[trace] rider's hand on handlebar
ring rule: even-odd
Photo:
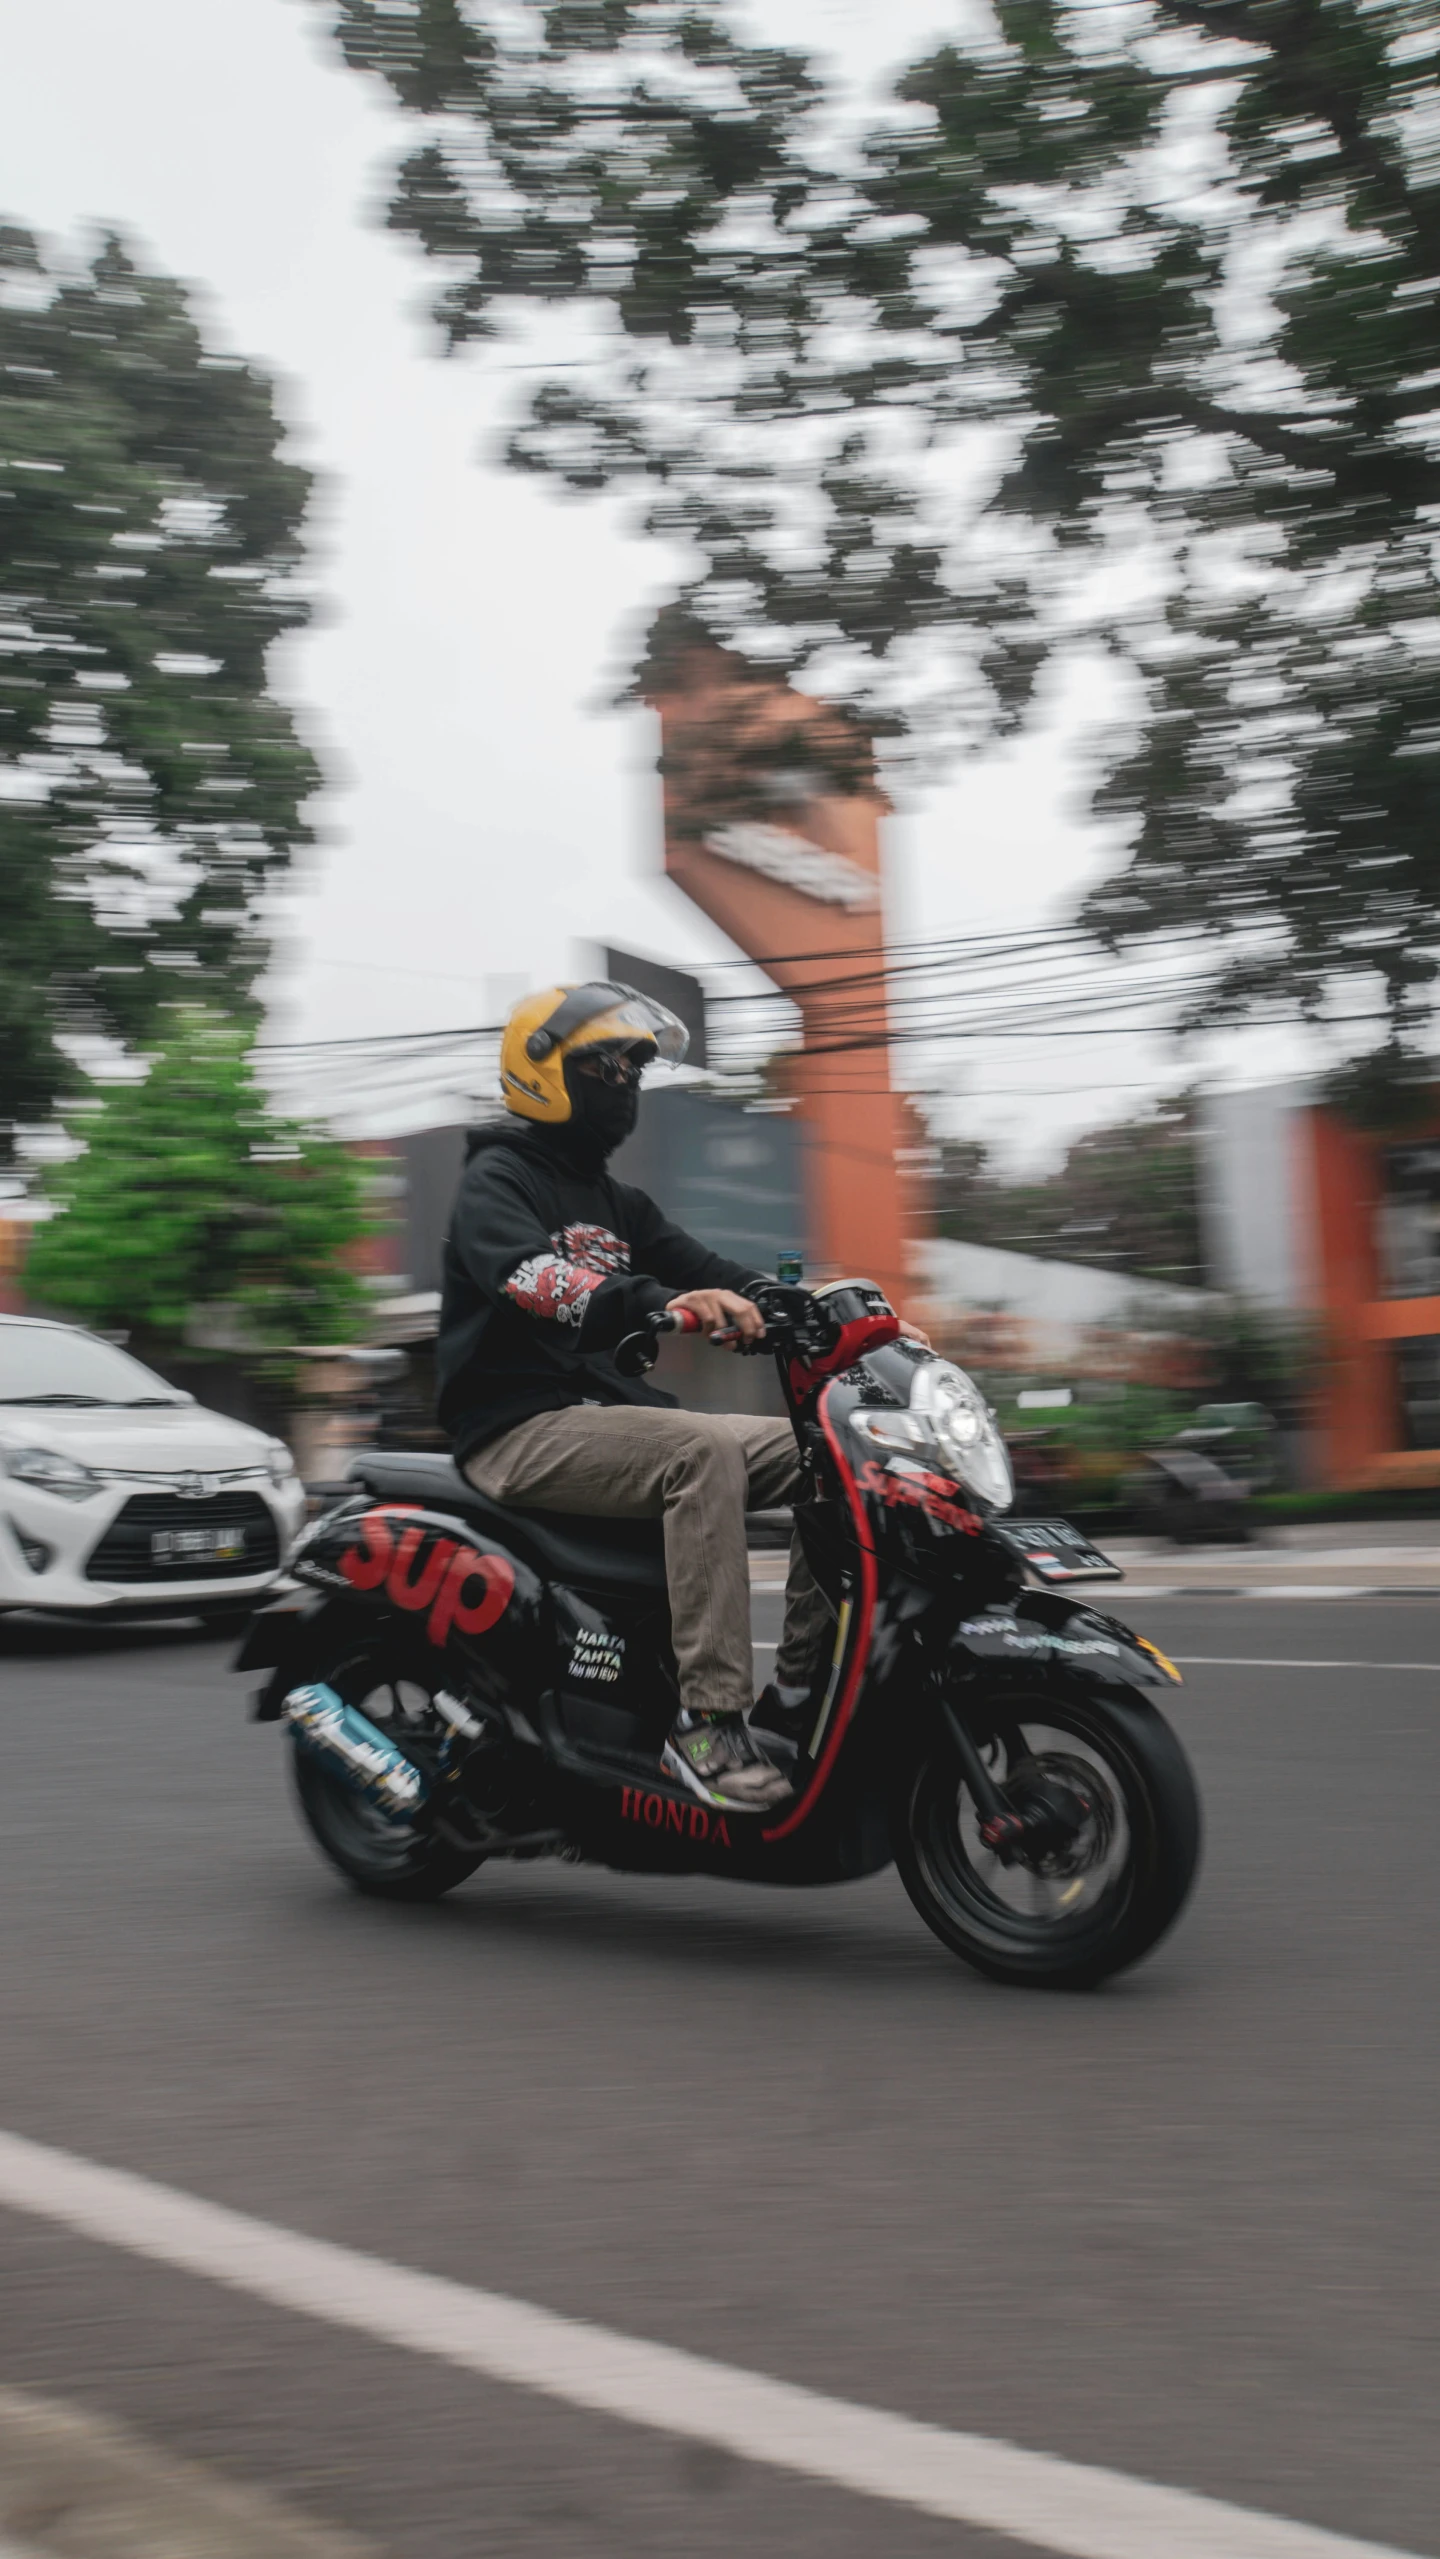
[[[932,1347],[928,1336],[922,1329],[903,1319],[900,1322],[900,1331],[901,1337],[915,1342],[928,1350]]]
[[[765,1332],[764,1318],[752,1301],[725,1288],[706,1289],[702,1288],[672,1298],[667,1305],[667,1312],[690,1312],[697,1317],[702,1328],[712,1334],[724,1332],[741,1343],[758,1341]]]

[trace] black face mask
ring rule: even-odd
[[[638,1085],[617,1086],[579,1074],[566,1078],[572,1101],[572,1118],[567,1129],[556,1134],[564,1136],[575,1154],[602,1162],[635,1130],[640,1100]]]

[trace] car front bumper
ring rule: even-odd
[[[276,1486],[267,1475],[225,1480],[224,1492],[246,1496],[244,1532],[257,1560],[247,1571],[243,1549],[222,1566],[185,1560],[185,1536],[212,1524],[213,1508],[204,1498],[182,1502],[173,1492],[173,1478],[106,1483],[85,1501],[70,1501],[9,1476],[0,1476],[0,1609],[92,1614],[179,1613],[254,1601],[274,1583],[305,1516],[305,1496],[297,1477]],[[157,1539],[171,1541],[161,1564],[147,1561]],[[114,1570],[106,1570],[106,1556],[117,1558]],[[150,1514],[165,1523],[152,1528]]]

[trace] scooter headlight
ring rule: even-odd
[[[910,1404],[910,1414],[927,1425],[942,1461],[974,1499],[999,1512],[1010,1508],[1014,1499],[1014,1483],[1008,1452],[990,1408],[971,1378],[952,1363],[934,1359],[916,1369]]]

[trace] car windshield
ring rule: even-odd
[[[0,1405],[97,1406],[177,1405],[187,1400],[147,1368],[114,1345],[64,1326],[0,1322]]]

